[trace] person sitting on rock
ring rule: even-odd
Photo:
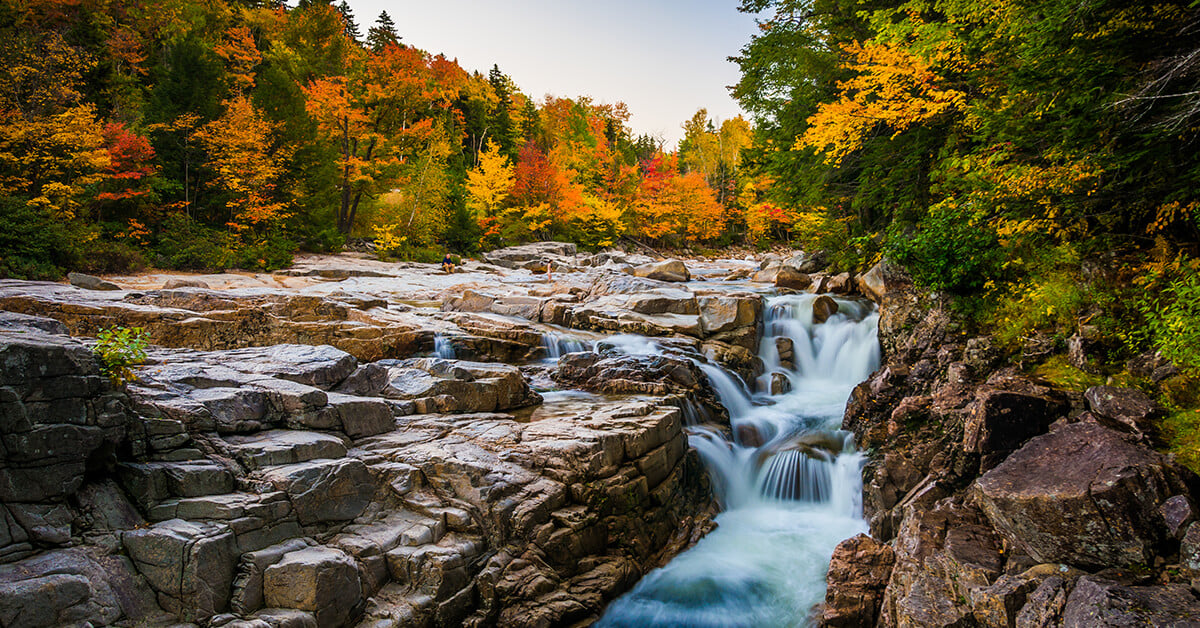
[[[455,265],[449,253],[446,253],[441,263],[444,272],[448,273],[453,273],[455,269]]]

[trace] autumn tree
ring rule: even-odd
[[[280,189],[280,180],[289,151],[275,146],[273,134],[278,125],[266,121],[245,96],[237,96],[227,101],[224,115],[200,128],[196,135],[209,154],[208,166],[215,174],[215,185],[224,194],[226,212],[225,223],[233,233],[268,229],[288,216],[290,202],[285,191]]]
[[[478,221],[494,220],[498,214],[502,204],[509,196],[515,182],[514,168],[495,145],[488,140],[479,156],[479,165],[468,172],[466,186]]]

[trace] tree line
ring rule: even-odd
[[[297,250],[334,251],[353,240],[371,240],[382,255],[410,259],[437,259],[444,247],[464,253],[537,239],[568,239],[590,247],[609,246],[625,235],[665,246],[730,242],[744,229],[739,151],[750,143],[753,130],[741,117],[718,123],[700,109],[678,148],[630,130],[626,105],[599,103],[586,96],[532,98],[494,65],[487,74],[466,71],[454,59],[406,45],[394,18],[383,12],[363,34],[348,4],[303,0],[295,8],[267,0],[1,0],[0,5],[0,262],[0,274],[19,277],[56,277],[70,269],[121,271],[148,263],[160,267],[269,269],[286,265]]]

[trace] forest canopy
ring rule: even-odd
[[[678,151],[649,136],[633,136],[624,103],[599,103],[590,98],[531,97],[494,65],[487,74],[466,71],[454,59],[408,46],[386,11],[364,28],[346,4],[306,0],[294,7],[272,2],[228,0],[3,0],[0,4],[0,160],[0,272],[13,277],[56,278],[67,270],[122,271],[145,264],[186,269],[268,269],[286,265],[296,250],[332,251],[353,240],[373,242],[381,255],[411,259],[440,258],[442,247],[464,252],[539,239],[568,239],[590,247],[608,246],[624,235],[667,247],[730,239],[739,226],[739,151],[749,145],[753,132],[744,120],[713,121],[700,109]]]

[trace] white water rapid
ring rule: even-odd
[[[839,311],[822,324],[813,324],[813,294],[769,297],[760,355],[767,370],[750,393],[739,379],[714,365],[701,365],[730,414],[735,443],[715,429],[693,428],[689,440],[705,460],[724,511],[715,519],[719,526],[689,550],[644,577],[633,590],[612,603],[596,627],[768,627],[801,626],[813,623],[809,612],[824,598],[827,564],[837,543],[866,529],[861,506],[861,454],[855,451],[852,435],[838,429],[851,389],[878,367],[877,315],[863,302],[838,299]],[[633,351],[647,351],[648,340],[623,338],[619,342]],[[778,393],[770,394],[773,378]]]

